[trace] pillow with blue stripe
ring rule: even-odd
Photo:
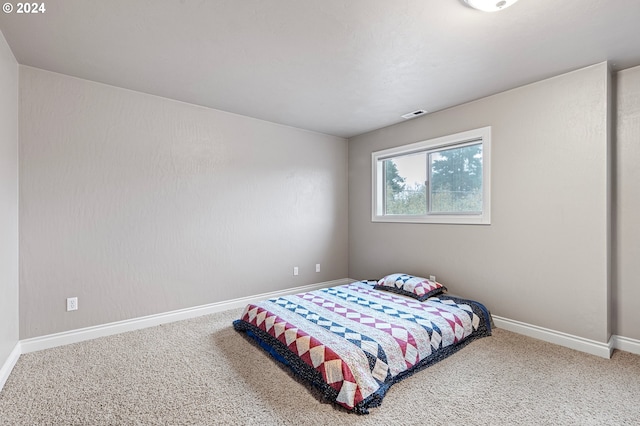
[[[430,297],[435,296],[447,291],[446,287],[439,283],[425,278],[399,273],[396,273],[386,276],[378,281],[374,288],[380,290],[392,292],[405,295],[423,301]]]

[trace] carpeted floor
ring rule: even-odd
[[[0,395],[0,425],[7,425],[286,425],[517,425],[640,425],[640,356],[617,351],[610,361],[498,329],[493,336],[476,341],[453,356],[393,386],[380,407],[372,409],[370,415],[358,416],[321,401],[318,394],[304,386],[242,334],[234,331],[230,323],[241,314],[239,309],[194,319],[28,354],[21,356]]]

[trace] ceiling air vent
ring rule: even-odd
[[[423,115],[427,113],[427,111],[425,110],[420,109],[403,115],[401,117],[405,119],[409,119],[417,117]]]

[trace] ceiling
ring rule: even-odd
[[[331,135],[350,137],[402,121],[401,115],[421,108],[433,112],[606,60],[615,71],[640,64],[640,0],[522,0],[501,12],[485,13],[469,8],[460,0],[48,0],[45,14],[0,13],[0,28],[19,63],[51,71]]]

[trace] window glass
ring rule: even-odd
[[[385,214],[390,215],[423,215],[427,213],[426,168],[427,153],[417,153],[384,160],[385,182]]]
[[[475,224],[490,224],[490,171],[491,127],[478,129],[380,151],[372,153],[372,220],[386,222],[458,223]]]
[[[431,179],[429,188],[430,204],[429,212],[446,213],[458,213],[481,212],[483,195],[482,190],[482,143],[467,146],[436,151],[429,154],[430,175]]]

